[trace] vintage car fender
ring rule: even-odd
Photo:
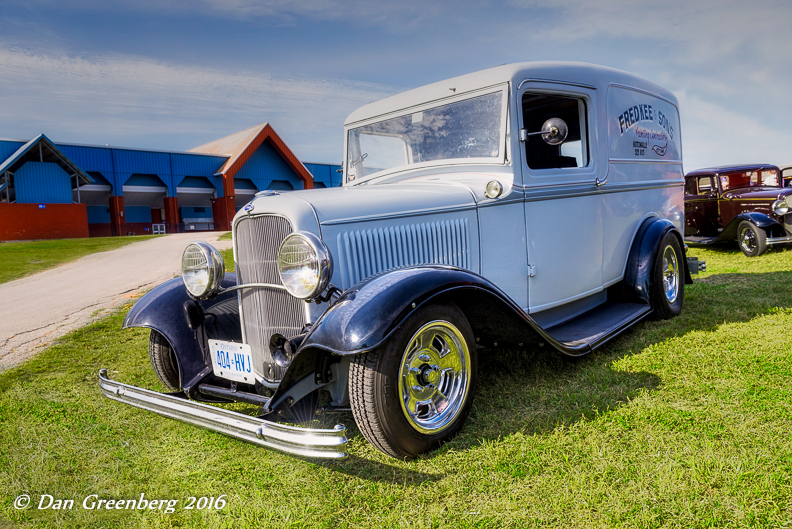
[[[644,220],[636,234],[630,252],[625,270],[624,283],[623,281],[625,298],[637,300],[649,304],[652,274],[660,243],[663,237],[671,231],[678,239],[680,248],[684,248],[683,238],[676,226],[669,220],[657,217],[651,217]],[[692,278],[685,258],[681,255],[681,260],[684,267],[685,284],[692,284]]]
[[[179,372],[181,389],[187,392],[199,381],[211,372],[211,364],[205,342],[207,338],[241,341],[236,291],[222,293],[213,299],[195,300],[189,296],[181,278],[174,278],[156,287],[136,302],[125,318],[122,328],[142,327],[157,331],[168,341],[176,356]],[[236,285],[236,274],[226,272],[222,284],[223,289]]]
[[[737,231],[739,224],[743,221],[748,221],[771,234],[773,230],[779,230],[781,235],[785,233],[783,225],[767,215],[760,212],[744,212],[735,216],[715,239],[711,241],[712,243],[731,242],[737,237]]]

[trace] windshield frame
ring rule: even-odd
[[[354,186],[387,176],[416,170],[428,167],[468,165],[503,165],[507,163],[509,148],[508,150],[509,104],[510,94],[508,81],[494,85],[435,100],[404,108],[396,111],[348,124],[344,127],[344,147],[343,186]],[[349,182],[350,147],[349,142],[350,134],[353,130],[389,120],[406,116],[494,93],[501,93],[500,127],[498,143],[499,147],[498,157],[457,158],[451,158],[404,164],[359,177]]]

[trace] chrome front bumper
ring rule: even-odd
[[[771,245],[779,244],[792,243],[792,236],[788,236],[784,237],[781,237],[769,238],[769,236],[766,240],[766,244]]]
[[[348,455],[344,450],[347,442],[346,429],[343,425],[337,425],[332,429],[310,429],[271,422],[221,408],[112,381],[108,378],[106,369],[101,369],[98,374],[100,387],[106,397],[171,418],[179,420],[276,450],[303,457],[329,459],[343,459]]]

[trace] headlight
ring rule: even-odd
[[[785,215],[792,209],[786,201],[782,199],[775,201],[772,205],[772,211],[777,215],[781,216]]]
[[[278,255],[278,269],[282,283],[290,294],[301,299],[311,299],[321,294],[327,286],[332,273],[332,260],[326,246],[317,236],[307,232],[297,232],[288,236],[281,244]]]
[[[219,289],[225,273],[225,268],[223,258],[215,248],[203,242],[193,242],[186,247],[182,259],[182,278],[189,294],[196,298],[203,298],[216,293]]]

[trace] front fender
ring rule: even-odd
[[[713,242],[731,242],[736,239],[739,224],[743,221],[748,221],[754,224],[758,227],[770,232],[777,229],[783,234],[785,229],[780,223],[767,215],[759,212],[744,212],[735,216],[727,225]]]
[[[158,331],[168,342],[176,355],[179,371],[180,385],[186,392],[211,370],[211,363],[206,346],[206,338],[242,341],[238,313],[237,295],[235,291],[218,295],[215,299],[195,300],[189,296],[181,278],[175,278],[158,286],[144,295],[130,310],[125,318],[122,328],[142,327]],[[221,286],[227,288],[236,285],[236,276],[232,273],[226,273]]]

